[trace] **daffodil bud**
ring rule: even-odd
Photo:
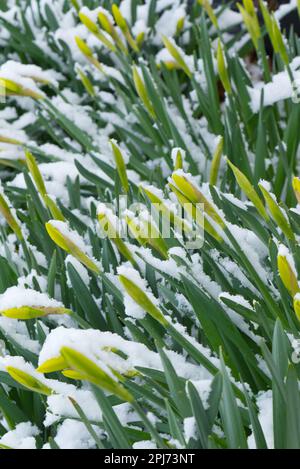
[[[30,97],[37,100],[44,99],[45,95],[40,92],[33,90],[35,89],[27,88],[25,87],[20,84],[8,79],[4,78],[0,76],[0,90],[1,96],[4,95],[15,95],[19,96]]]
[[[294,310],[299,321],[300,321],[300,293],[297,293],[294,297],[294,303],[293,301],[294,309]]]
[[[119,146],[116,141],[112,139],[110,142],[112,149],[117,169],[118,174],[124,191],[126,194],[129,190],[129,186],[126,169],[126,166],[123,154]]]
[[[214,12],[210,2],[209,0],[198,0],[198,2],[205,10],[215,28],[218,29],[218,25],[217,18]]]
[[[163,198],[163,194],[160,190],[153,186],[146,185],[141,182],[140,188],[148,198],[154,208],[159,213],[174,225],[174,227],[178,229],[181,234],[182,230],[186,233],[190,232],[192,229],[189,223],[188,223],[182,218],[178,216],[175,212],[174,207],[171,207],[169,201]]]
[[[79,17],[81,21],[87,28],[90,32],[96,36],[98,40],[104,44],[107,48],[114,52],[116,51],[116,47],[114,45],[100,30],[97,24],[92,21],[88,16],[83,13],[84,12],[80,10]]]
[[[163,258],[168,259],[168,249],[166,244],[164,240],[161,236],[149,213],[145,210],[139,214],[139,218],[135,217],[128,210],[125,216],[125,220],[128,226],[131,233],[138,241],[142,245],[147,244],[154,248]]]
[[[269,191],[268,183],[261,180],[258,185],[264,197],[266,203],[273,218],[279,227],[288,239],[294,240],[294,234],[290,226],[286,216],[281,209],[277,202],[274,194]]]
[[[94,89],[93,85],[86,74],[78,67],[77,70],[76,70],[84,87],[90,96],[95,97],[96,94]]]
[[[184,58],[183,53],[179,47],[176,44],[173,39],[165,37],[163,34],[162,39],[164,44],[166,48],[174,59],[177,64],[186,74],[190,79],[192,77],[192,73],[185,61]]]
[[[221,158],[223,150],[223,144],[224,140],[222,136],[219,136],[217,145],[212,159],[210,171],[210,179],[209,181],[211,185],[216,185],[217,181]]]
[[[3,216],[10,227],[19,239],[20,240],[24,239],[23,238],[22,232],[18,222],[13,213],[8,200],[4,193],[0,182],[0,212]]]
[[[84,379],[109,392],[123,400],[129,402],[133,402],[133,396],[105,370],[101,368],[88,358],[81,353],[74,349],[69,347],[61,347],[61,354],[71,370],[75,371],[76,376],[80,376]]]
[[[107,208],[105,204],[99,204],[97,211],[97,216],[100,224],[103,230],[109,238],[115,245],[120,253],[128,260],[133,264],[136,264],[132,254],[130,250],[120,236],[120,232],[119,228],[120,220],[113,214],[111,210]]]
[[[136,52],[140,51],[139,50],[137,45],[131,34],[128,26],[126,21],[121,12],[116,4],[112,4],[112,12],[115,20],[117,24],[121,30],[131,48]]]
[[[183,169],[183,164],[185,156],[185,152],[183,149],[179,148],[173,148],[172,151],[172,158],[174,166],[174,170]]]
[[[79,36],[75,36],[75,41],[79,49],[89,62],[93,64],[95,67],[101,71],[103,70],[103,68],[99,61],[95,58],[92,51],[85,41],[82,40]]]
[[[300,178],[298,177],[294,177],[292,183],[295,195],[297,199],[297,201],[300,205]]]
[[[46,189],[43,178],[41,174],[35,159],[33,155],[27,150],[26,149],[25,154],[27,166],[38,190],[43,199],[46,194]]]
[[[141,46],[144,41],[145,35],[145,34],[142,30],[141,32],[137,34],[136,38],[136,42],[139,49],[140,49]]]
[[[224,223],[222,219],[213,206],[206,198],[201,192],[192,182],[189,178],[187,174],[180,170],[173,173],[171,177],[176,186],[179,190],[186,198],[190,202],[194,204],[203,204],[205,213],[213,219],[220,227],[224,228]]]
[[[239,186],[249,199],[254,205],[260,214],[265,220],[269,220],[269,217],[265,208],[261,200],[255,190],[253,186],[245,175],[227,158],[227,162],[234,174],[236,180]]]
[[[24,371],[20,369],[10,366],[6,366],[6,370],[11,377],[17,382],[21,384],[28,389],[39,394],[48,396],[52,394],[52,389],[47,386],[42,382],[35,377]]]
[[[61,356],[51,358],[43,362],[36,370],[37,372],[45,374],[63,370],[63,369],[67,368],[68,365],[65,359],[60,355]]]
[[[173,184],[169,183],[169,186],[176,196],[180,204],[184,210],[188,213],[192,220],[194,220],[199,227],[203,229],[215,239],[219,242],[223,242],[223,239],[207,219],[204,219],[203,212],[195,205],[181,192]]]
[[[145,283],[138,273],[138,272],[132,269],[127,269],[122,267],[118,267],[119,279],[129,297],[131,297],[138,306],[147,313],[164,326],[168,325],[168,322],[165,318],[162,312],[157,305],[158,302],[151,292],[147,289]]]
[[[98,13],[98,18],[101,25],[104,30],[105,31],[111,36],[121,50],[126,54],[128,53],[127,49],[125,45],[119,36],[112,22],[107,13],[103,10]]]
[[[30,289],[26,289],[14,286],[7,289],[4,293],[0,295],[0,315],[11,318],[25,320],[55,314],[71,314],[70,310],[64,307],[62,303],[50,298],[46,294]]]
[[[137,67],[133,65],[132,69],[135,88],[141,100],[149,113],[153,118],[155,117],[155,113],[150,99],[147,92],[143,79],[141,77]]]
[[[288,250],[284,245],[280,245],[278,252],[277,262],[278,266],[279,275],[284,285],[293,297],[300,291],[299,287],[294,262]]]
[[[218,40],[217,57],[217,64],[219,76],[223,86],[228,95],[232,93],[232,91],[229,77],[228,72],[222,47],[220,39]]]
[[[260,9],[262,13],[266,29],[270,37],[271,41],[272,43],[273,41],[273,33],[272,20],[271,15],[264,1],[265,0],[259,0]]]
[[[242,5],[238,4],[237,5],[239,9],[246,27],[251,37],[253,43],[256,49],[258,49],[259,41],[261,34],[260,28],[257,16],[254,8],[249,7],[250,3],[251,2],[244,2],[244,8]]]
[[[112,12],[115,20],[120,29],[124,32],[127,28],[128,27],[125,19],[121,13],[117,5],[113,3],[112,8]]]
[[[24,142],[20,140],[18,140],[14,138],[7,137],[7,136],[2,134],[1,136],[0,134],[0,142],[7,143],[15,145],[22,145]]]
[[[298,14],[300,17],[300,0],[297,0],[297,6]]]
[[[61,221],[55,220],[51,220],[46,223],[46,228],[49,235],[52,240],[61,248],[67,252],[75,257],[75,258],[89,269],[97,274],[100,274],[100,269],[97,265],[85,252],[85,244],[83,240],[76,232],[72,231],[68,228],[67,224]]]
[[[272,44],[274,49],[277,54],[278,52],[282,60],[286,66],[289,62],[289,59],[286,48],[280,28],[277,21],[273,13],[272,18],[272,25],[273,39]]]
[[[182,17],[177,21],[176,28],[176,35],[179,35],[182,30],[183,30],[185,19],[184,15],[183,17]]]
[[[53,218],[53,219],[63,221],[65,221],[65,218],[61,211],[54,200],[53,199],[49,194],[46,194],[44,197],[44,202],[47,207],[49,210]]]

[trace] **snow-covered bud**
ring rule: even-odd
[[[81,21],[87,28],[91,33],[95,35],[100,42],[101,42],[112,51],[115,52],[116,48],[112,42],[101,32],[97,24],[90,19],[87,15],[85,15],[83,11],[79,11],[79,17]]]
[[[34,376],[20,369],[10,366],[6,366],[6,370],[11,377],[17,382],[24,386],[26,388],[36,393],[48,396],[52,394],[52,389],[47,386],[41,381]]]
[[[238,3],[237,5],[241,14],[246,27],[251,37],[253,44],[257,50],[259,44],[259,40],[261,36],[261,32],[258,20],[254,6],[252,0],[243,0],[244,6],[243,6]]]
[[[288,239],[294,239],[294,234],[285,214],[283,212],[281,208],[277,203],[275,195],[269,191],[269,186],[266,182],[261,180],[258,185],[264,197],[265,201],[272,216],[278,226],[282,231]]]
[[[108,237],[115,245],[120,253],[128,260],[133,264],[135,263],[132,253],[123,240],[120,235],[120,231],[119,227],[120,221],[105,204],[99,204],[97,211],[97,217],[102,229]]]
[[[124,156],[121,149],[115,140],[111,139],[110,142],[114,157],[117,169],[118,174],[124,191],[126,194],[129,190],[129,186],[127,174],[126,170],[126,166]]]
[[[232,93],[232,91],[229,77],[225,59],[220,39],[218,40],[217,57],[217,66],[220,79],[224,88],[228,95]]]
[[[0,76],[0,95],[14,95],[19,96],[30,97],[37,100],[44,99],[45,95],[33,89],[29,88],[26,87],[21,84],[9,79]]]
[[[117,25],[118,25],[125,37],[128,43],[135,52],[138,52],[139,50],[135,40],[133,39],[126,21],[121,12],[116,4],[112,4],[112,12]]]
[[[86,74],[83,71],[83,70],[78,67],[76,70],[84,87],[90,96],[94,97],[96,94],[93,85]]]
[[[20,240],[24,239],[23,238],[21,228],[14,214],[13,213],[8,200],[4,193],[0,182],[0,212],[3,216],[5,219],[7,223],[14,232],[19,239]]]
[[[210,171],[210,179],[209,181],[211,185],[216,185],[217,181],[221,158],[223,150],[223,144],[224,140],[222,136],[219,136],[217,145],[212,159]]]
[[[298,177],[294,177],[292,183],[292,184],[296,198],[297,198],[297,201],[300,205],[300,178]]]
[[[294,305],[294,310],[299,321],[300,321],[300,293],[297,293],[294,298],[293,307]]]
[[[265,220],[269,220],[269,217],[265,208],[262,202],[255,189],[246,176],[227,158],[227,162],[234,174],[236,180],[239,186],[253,204],[256,208],[260,214]]]
[[[14,286],[7,289],[0,297],[0,315],[11,318],[25,320],[55,314],[72,314],[71,310],[65,308],[62,303],[48,297],[45,293],[41,293],[37,291]]]
[[[75,372],[75,376],[88,381],[120,398],[128,402],[133,402],[133,397],[116,379],[115,374],[113,378],[108,372],[101,368],[91,360],[81,353],[72,348],[64,346],[60,351],[63,358],[71,370]]]
[[[78,36],[75,36],[75,41],[79,49],[89,62],[93,64],[95,67],[101,71],[102,71],[103,68],[99,61],[94,57],[93,52],[90,48],[85,41]]]
[[[152,293],[148,290],[144,280],[142,279],[137,271],[133,269],[123,268],[122,266],[118,268],[119,279],[125,290],[128,295],[133,299],[135,303],[147,313],[164,326],[168,325],[168,323],[159,307],[157,305],[157,300]]]
[[[293,297],[299,292],[299,288],[297,276],[293,259],[290,254],[288,250],[284,245],[280,245],[278,253],[277,261],[279,274],[282,281],[284,285]]]
[[[175,185],[179,190],[186,198],[190,202],[194,204],[203,204],[205,213],[213,219],[220,227],[224,228],[224,223],[222,219],[213,206],[201,192],[198,187],[197,188],[189,178],[188,175],[181,170],[172,173],[171,178]]]
[[[49,235],[54,242],[61,248],[68,253],[74,256],[75,258],[89,269],[97,274],[100,274],[100,269],[97,265],[86,253],[85,243],[83,239],[79,236],[77,232],[70,230],[67,224],[61,221],[55,220],[51,220],[46,223],[46,228]]]
[[[149,96],[144,82],[140,75],[140,74],[137,67],[133,66],[132,68],[134,84],[138,95],[149,113],[153,118],[155,117],[155,113]]]
[[[169,38],[168,38],[164,35],[163,34],[162,39],[164,45],[170,54],[174,59],[179,68],[181,68],[186,74],[190,79],[192,77],[192,73],[185,61],[184,58],[183,53],[179,47],[176,44],[173,39]]]
[[[43,199],[46,194],[46,189],[43,178],[41,174],[35,159],[33,155],[27,150],[26,149],[25,154],[27,166],[38,190]]]

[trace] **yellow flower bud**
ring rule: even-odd
[[[228,158],[227,162],[234,174],[236,180],[239,186],[249,199],[254,205],[260,214],[265,220],[269,220],[269,217],[265,208],[261,200],[256,192],[254,188],[246,176],[235,166],[233,164]]]
[[[70,369],[76,372],[76,376],[80,376],[84,379],[115,395],[123,400],[129,402],[133,402],[133,396],[119,383],[91,360],[78,351],[68,347],[62,347],[60,352]]]
[[[128,27],[125,19],[121,13],[117,5],[113,3],[112,8],[112,12],[115,20],[117,24],[122,31],[122,32],[126,31],[126,30]]]
[[[96,94],[93,85],[86,74],[78,67],[77,69],[77,73],[78,73],[82,83],[84,87],[90,96],[94,97]]]
[[[173,57],[177,64],[186,74],[190,79],[192,77],[192,73],[185,61],[181,53],[181,52],[180,48],[176,45],[174,41],[170,39],[163,35],[162,38],[164,44],[167,49],[172,57]]]
[[[72,311],[66,308],[62,307],[54,307],[32,306],[23,306],[19,307],[10,308],[5,310],[0,310],[0,315],[10,318],[24,320],[32,319],[49,315],[54,314],[72,314]]]
[[[298,177],[294,177],[292,183],[292,184],[296,198],[297,198],[297,201],[300,205],[300,178]]]
[[[232,93],[232,91],[230,81],[228,74],[228,71],[226,65],[224,56],[220,39],[218,40],[217,57],[217,64],[219,76],[223,86],[228,95]]]
[[[50,388],[33,376],[17,368],[10,366],[6,366],[6,370],[13,379],[17,382],[21,384],[28,389],[34,392],[48,396],[53,393],[52,392],[51,388]]]
[[[60,355],[60,356],[52,358],[49,359],[45,361],[40,365],[38,367],[36,370],[37,372],[45,374],[63,370],[65,367],[66,369],[68,365],[64,358]]]
[[[164,326],[169,325],[163,314],[161,310],[159,309],[151,298],[152,294],[148,293],[137,284],[128,276],[123,273],[119,274],[119,280],[125,289],[128,295],[146,312],[156,320]]]
[[[20,240],[24,239],[23,238],[21,228],[18,223],[18,222],[13,214],[11,209],[6,198],[6,197],[1,189],[1,185],[0,187],[0,212],[3,216],[5,219],[7,223],[14,232],[19,239]]]
[[[117,248],[122,255],[133,264],[136,264],[132,254],[130,250],[120,236],[118,226],[117,228],[116,224],[121,223],[116,216],[112,214],[107,214],[107,210],[103,204],[98,207],[97,216],[100,224],[102,228],[108,236],[110,240],[114,243]],[[111,220],[109,215],[113,216],[115,220]]]
[[[298,293],[297,293],[294,298],[293,304],[294,308],[294,310],[299,321],[300,321],[300,294]]]
[[[285,215],[282,213],[281,209],[278,204],[274,195],[270,193],[261,181],[258,185],[264,197],[266,203],[273,218],[279,227],[288,239],[294,240],[294,234]]]
[[[278,269],[281,279],[284,285],[293,297],[299,291],[299,287],[298,282],[293,266],[291,266],[287,257],[288,250],[286,249],[287,252],[281,251],[283,252],[279,252],[277,259]]]
[[[220,136],[218,142],[217,146],[212,159],[210,171],[210,179],[209,181],[211,185],[216,185],[217,183],[219,168],[222,154],[223,150],[223,144],[224,140],[222,136]]]
[[[75,258],[89,269],[94,272],[98,274],[100,273],[100,269],[93,260],[88,257],[85,253],[70,237],[72,237],[72,233],[66,228],[66,224],[60,221],[51,220],[45,224],[48,233],[52,240],[61,248],[70,254],[72,254]]]
[[[29,170],[37,188],[37,189],[43,198],[46,194],[46,189],[43,178],[41,174],[35,159],[33,155],[27,150],[25,152],[26,162]]]
[[[124,191],[126,194],[129,190],[129,186],[124,158],[121,150],[119,146],[116,142],[115,140],[110,140],[110,142],[112,149],[117,169],[118,174]]]
[[[183,208],[196,223],[215,239],[219,242],[223,241],[222,237],[219,235],[215,229],[207,219],[204,219],[203,213],[181,192],[173,185],[169,183],[169,186],[176,196],[180,204]]]
[[[183,172],[174,172],[171,177],[174,182],[176,186],[185,197],[191,202],[195,204],[199,203],[204,205],[204,211],[218,224],[219,224],[223,229],[225,225],[222,219],[213,206],[200,191],[188,178]]]
[[[155,113],[151,102],[149,97],[143,80],[142,79],[136,66],[133,66],[132,69],[133,73],[133,77],[135,88],[141,100],[149,113],[153,118],[155,117]]]

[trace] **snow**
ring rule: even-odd
[[[93,449],[96,447],[95,441],[91,435],[88,431],[86,427],[82,422],[70,419],[66,419],[58,428],[57,433],[55,437],[55,441],[61,449]],[[97,426],[93,425],[94,430],[98,436],[101,436],[102,430]]]
[[[265,392],[260,392],[257,397],[256,401],[258,406],[259,411],[258,418],[262,428],[266,441],[267,445],[269,449],[274,449],[273,424],[273,410],[272,391],[267,391]],[[248,444],[250,449],[256,448],[254,436],[252,433],[248,439]]]
[[[250,105],[254,113],[259,112],[260,107],[261,95],[262,89],[264,93],[264,106],[269,106],[282,100],[288,99],[293,97],[295,93],[289,76],[286,70],[278,73],[272,77],[272,81],[265,84],[261,82],[256,84],[254,88],[247,88],[250,96]],[[299,57],[294,58],[290,65],[293,74],[294,84],[299,85],[300,83],[300,71],[296,69],[300,66],[300,55]],[[300,92],[300,87],[298,85],[298,87]]]
[[[184,436],[186,441],[189,442],[190,439],[197,439],[197,426],[196,422],[195,417],[188,417],[184,419]]]
[[[18,308],[23,306],[27,306],[49,308],[59,308],[64,307],[62,303],[54,299],[51,299],[47,294],[43,293],[30,289],[26,289],[21,287],[14,286],[7,289],[4,293],[0,295],[0,310],[4,311],[11,308]]]
[[[39,433],[38,428],[30,422],[23,422],[16,425],[15,429],[9,431],[3,435],[0,439],[0,445],[4,445],[9,447],[13,449],[36,449],[36,442],[35,438]]]

